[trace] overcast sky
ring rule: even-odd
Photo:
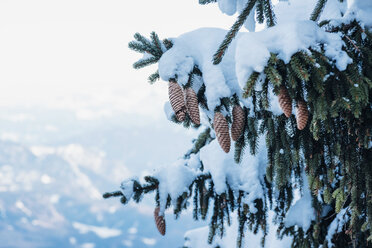
[[[39,106],[70,109],[91,109],[100,108],[101,113],[113,111],[158,116],[167,97],[166,83],[161,82],[153,87],[146,82],[149,74],[157,68],[133,70],[132,64],[141,56],[128,49],[127,45],[136,31],[146,35],[155,30],[161,38],[176,37],[182,33],[202,27],[221,27],[227,29],[233,24],[235,18],[224,15],[219,11],[216,4],[206,5],[199,5],[197,0],[139,0],[135,1],[113,0],[32,0],[0,0],[0,106],[13,107],[14,106],[29,107]]]

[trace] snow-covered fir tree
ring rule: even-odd
[[[372,163],[371,142],[372,112],[371,108],[372,70],[372,0],[291,0],[287,1],[253,0],[199,0],[200,4],[217,4],[222,12],[229,15],[238,14],[237,20],[229,30],[203,28],[186,33],[178,37],[161,40],[154,31],[149,38],[137,33],[129,44],[130,49],[144,54],[133,66],[137,69],[157,63],[159,69],[148,78],[151,83],[161,79],[169,84],[169,101],[163,106],[168,119],[184,126],[200,129],[199,135],[182,158],[142,179],[132,178],[123,182],[119,191],[104,194],[105,198],[119,196],[123,205],[132,200],[139,202],[145,193],[156,192],[154,208],[156,225],[162,234],[166,232],[165,209],[172,207],[177,218],[184,209],[193,208],[194,219],[209,219],[209,230],[201,229],[187,233],[185,247],[206,247],[207,241],[211,247],[257,247],[248,240],[251,233],[262,237],[261,245],[266,247],[265,238],[273,233],[280,239],[289,237],[293,247],[370,247],[372,243]],[[231,236],[236,240],[231,245]]]

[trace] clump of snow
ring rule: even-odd
[[[218,0],[218,5],[221,12],[230,16],[235,15],[233,14],[238,13],[240,14],[244,9],[247,6],[248,0]],[[255,14],[255,8],[254,6],[250,13],[243,25],[250,31],[254,33],[256,25]]]
[[[231,225],[226,227],[226,234],[221,240],[221,236],[216,236],[211,244],[207,244],[207,239],[209,232],[209,227],[207,226],[194,229],[187,231],[184,236],[185,240],[184,246],[192,248],[212,248],[217,247],[226,248],[235,247],[236,242],[237,238],[237,233],[238,225],[237,216],[236,212],[231,214]],[[290,237],[283,237],[283,239],[279,239],[277,236],[277,226],[272,223],[269,227],[268,233],[266,238],[265,247],[270,248],[285,248],[290,247],[292,241]],[[256,235],[251,232],[245,232],[244,235],[245,235],[242,247],[261,247],[261,240],[263,233],[259,231]],[[268,214],[268,220],[271,224],[274,214],[274,213],[271,209]]]
[[[184,34],[173,40],[173,47],[163,54],[159,62],[159,75],[165,82],[172,78],[177,78],[177,82],[181,85],[185,85],[188,81],[190,73],[196,65],[203,73],[202,78],[206,87],[205,95],[209,109],[214,110],[214,108],[220,104],[220,98],[225,97],[229,97],[236,92],[239,96],[241,91],[238,85],[235,74],[234,56],[235,46],[235,40],[230,46],[222,62],[218,65],[213,65],[211,58],[212,58],[220,43],[223,39],[227,31],[222,29],[212,28],[203,28]]]
[[[252,72],[263,72],[271,53],[278,54],[278,58],[282,59],[287,64],[290,60],[292,55],[300,51],[308,51],[309,46],[319,50],[319,44],[324,44],[325,48],[325,55],[335,60],[336,66],[341,70],[345,70],[347,65],[353,61],[349,58],[346,52],[341,49],[344,43],[339,35],[332,33],[328,33],[318,27],[316,23],[311,21],[299,21],[289,23],[279,24],[271,28],[259,32],[242,34],[238,41],[236,51],[236,73],[240,86],[244,87],[248,78]]]
[[[292,55],[300,51],[310,52],[309,47],[320,51],[320,44],[324,47],[325,55],[331,59],[340,70],[345,70],[347,66],[352,60],[342,48],[344,43],[338,34],[326,32],[318,26],[315,22],[304,20],[295,22],[285,22],[259,32],[249,33],[239,33],[230,45],[221,63],[217,65],[212,64],[213,55],[226,35],[227,31],[222,29],[212,28],[203,28],[184,34],[177,38],[173,39],[173,47],[163,54],[159,62],[159,73],[161,78],[166,81],[172,78],[177,78],[177,82],[181,85],[185,85],[189,80],[189,76],[196,65],[203,73],[202,78],[195,77],[195,92],[199,90],[203,82],[206,88],[205,94],[208,107],[212,112],[220,103],[220,99],[224,97],[230,97],[234,94],[241,96],[241,88],[245,87],[246,81],[253,71],[262,73],[272,53],[277,54],[278,58],[282,59],[285,63],[289,63]],[[273,106],[273,111],[278,110],[277,106]],[[270,98],[275,98],[271,92]]]
[[[234,153],[233,149],[227,154],[223,151],[216,140],[214,140],[208,145],[202,148],[200,152],[200,159],[203,163],[205,173],[209,172],[211,175],[213,180],[216,193],[220,194],[224,193],[227,189],[226,183],[228,183],[231,188],[236,191],[242,190],[248,193],[244,198],[244,202],[248,204],[251,210],[255,210],[253,202],[258,198],[263,198],[263,193],[262,184],[266,166],[266,149],[264,145],[259,146],[259,151],[257,155],[253,156],[247,152],[240,164],[236,164],[234,160]]]
[[[199,153],[197,154],[191,154],[189,159],[188,162],[188,167],[192,168],[192,169],[196,170],[200,169],[201,164],[200,161],[200,155]]]
[[[177,76],[178,83],[184,85],[188,82],[189,74],[192,70],[195,64],[192,56],[188,56],[186,51],[189,50],[187,46],[177,46],[177,48],[173,48],[173,47],[164,54],[159,61],[159,73],[162,79],[166,81]]]
[[[312,13],[316,5],[316,1],[312,0],[303,0],[299,1],[293,0],[287,1],[281,1],[275,4],[274,5],[274,10],[276,17],[278,23],[281,24],[285,22],[290,22],[302,20],[309,20]],[[341,18],[343,13],[345,13],[346,9],[346,1],[342,2],[338,0],[328,0],[323,11],[322,11],[321,15],[319,19],[320,21],[328,19]]]
[[[350,0],[346,1],[332,0],[328,0],[320,16],[319,20],[340,19],[346,13],[348,13],[344,16],[349,16],[360,20],[365,23],[371,23],[370,14],[371,12],[370,1],[360,0]],[[277,23],[282,24],[280,23],[302,20],[309,20],[312,13],[316,5],[316,0],[287,0],[285,1],[273,1],[273,8]],[[237,13],[241,13],[246,6],[248,1],[246,0],[218,0],[218,6],[221,12],[227,15],[231,16]],[[256,22],[255,7],[254,7],[244,23],[244,27],[251,32],[257,31],[256,25],[259,28]]]
[[[311,199],[311,191],[310,193],[308,182],[306,177],[304,173],[303,174],[303,193],[302,197],[295,202],[290,208],[287,213],[285,218],[284,223],[286,227],[295,226],[295,225],[302,228],[305,232],[307,231],[311,224],[311,221],[315,220],[315,218],[314,209],[312,208]]]
[[[128,200],[132,197],[134,192],[133,191],[133,185],[134,181],[138,178],[129,178],[131,179],[124,180],[121,184],[120,189],[121,187],[121,191],[127,200]]]
[[[248,154],[244,156],[241,164],[234,163],[234,151],[226,154],[220,147],[216,139],[211,142],[202,148],[199,154],[191,154],[188,159],[179,159],[174,164],[159,169],[152,175],[159,180],[160,213],[164,214],[168,194],[172,199],[172,204],[176,204],[177,198],[185,192],[189,192],[189,187],[196,177],[202,174],[210,174],[213,180],[216,193],[221,194],[227,191],[227,183],[236,193],[240,190],[247,192],[242,202],[249,204],[251,212],[255,212],[254,200],[264,197],[264,192],[262,186],[264,182],[264,177],[266,165],[266,149],[264,145],[259,146],[258,154],[255,156]],[[121,186],[122,192],[128,200],[133,196],[133,179],[123,181]],[[200,164],[201,160],[205,169],[201,172]],[[259,143],[264,144],[262,135]]]
[[[221,240],[221,237],[217,235],[211,244],[208,244],[207,239],[209,232],[209,227],[207,226],[190,230],[185,233],[184,238],[185,236],[185,241],[184,246],[192,248],[210,248],[219,247],[224,248],[235,247],[238,232],[235,230],[238,230],[238,225],[237,216],[236,212],[231,214],[231,225],[226,227],[226,234]],[[249,243],[250,247],[260,247],[260,243],[262,235],[262,233],[255,235],[252,233],[247,233],[247,239],[249,239]]]
[[[332,244],[332,239],[334,235],[335,234],[342,231],[343,226],[347,223],[349,219],[349,215],[347,215],[347,209],[342,209],[337,215],[336,217],[329,226],[326,238],[327,242],[329,247],[332,247],[333,243]]]
[[[234,161],[233,152],[230,151],[228,154],[224,153],[224,152],[215,139],[209,145],[202,148],[200,152],[200,158],[204,166],[204,170],[210,172],[214,183],[215,190],[217,194],[221,194],[226,191],[227,172],[228,174],[232,170],[235,165]]]
[[[218,5],[222,13],[224,13],[228,15],[232,15],[235,14],[237,8],[236,3],[238,1],[234,0],[219,0],[218,3]]]
[[[372,20],[371,16],[372,10],[372,1],[364,0],[348,0],[347,3],[347,10],[343,18],[342,18],[338,21],[346,23],[351,21],[352,20],[356,19],[362,23],[362,25],[368,28],[372,28]]]
[[[169,166],[159,169],[154,175],[159,181],[159,188],[160,214],[163,214],[165,210],[165,207],[168,195],[169,194],[172,199],[174,205],[176,205],[176,201],[179,196],[184,192],[188,192],[188,188],[198,174],[198,172],[190,167],[186,166],[187,161],[183,159],[179,159],[178,161]]]

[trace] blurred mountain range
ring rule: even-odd
[[[90,119],[79,118],[72,112],[65,110],[35,109],[2,109],[0,118],[0,247],[77,247],[86,248],[109,247],[180,247],[183,243],[183,236],[186,230],[200,226],[206,223],[194,223],[189,212],[181,216],[182,221],[175,221],[171,213],[167,213],[167,233],[164,238],[157,232],[153,219],[154,198],[146,197],[140,205],[130,203],[125,206],[121,205],[118,198],[105,200],[101,197],[104,192],[118,190],[121,180],[134,175],[144,175],[158,166],[167,165],[183,154],[191,145],[191,138],[196,135],[194,130],[186,130],[167,121],[155,121],[148,118],[128,115],[120,115]]]

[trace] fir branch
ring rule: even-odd
[[[321,13],[323,10],[327,1],[328,0],[318,0],[316,5],[312,13],[311,14],[310,20],[314,21],[318,21],[319,18]]]
[[[103,194],[103,198],[107,199],[105,198],[116,197],[123,196],[123,193],[120,191],[115,191],[113,192],[107,192]]]
[[[198,137],[193,143],[194,143],[193,147],[185,156],[185,157],[189,157],[192,154],[197,154],[200,150],[200,149],[213,140],[213,139],[210,134],[211,130],[210,128],[206,128],[203,132],[200,133]]]
[[[252,96],[254,89],[256,83],[259,77],[260,73],[256,72],[253,72],[248,79],[245,88],[244,86],[244,90],[243,97],[246,98],[250,96]]]
[[[134,38],[145,47],[147,53],[149,53],[155,56],[157,55],[157,51],[154,47],[149,40],[140,34],[139,33],[135,33]]]
[[[216,53],[214,54],[213,59],[213,64],[218,64],[221,62],[224,55],[228,47],[232,41],[235,37],[241,27],[244,23],[246,19],[255,5],[257,0],[249,0],[246,6],[243,11],[239,15],[237,20],[233,25],[230,30],[225,37],[224,41],[222,43],[219,47]]]
[[[256,9],[256,14],[258,23],[262,24],[264,21],[264,5],[263,1],[265,0],[257,0]]]
[[[276,70],[274,66],[269,65],[265,67],[264,71],[270,81],[273,85],[278,87],[280,86],[282,82],[282,78],[278,71]]]
[[[133,64],[133,66],[135,69],[139,69],[145,67],[149,65],[154,64],[158,62],[158,58],[154,57],[148,57],[150,58],[142,59],[141,59]]]
[[[290,62],[291,68],[294,72],[297,77],[301,80],[306,81],[306,82],[309,81],[310,76],[308,72],[302,65],[302,64],[296,55],[294,55],[291,60]]]
[[[246,139],[243,131],[242,135],[241,135],[235,143],[235,147],[234,158],[235,162],[239,164],[240,163],[241,163],[243,155],[244,155],[244,151],[246,146]]]
[[[141,43],[137,41],[132,41],[128,43],[128,47],[133,50],[140,53],[148,53],[147,48],[146,46]]]
[[[156,81],[160,79],[159,71],[157,69],[157,71],[150,75],[148,78],[149,83],[152,84]]]
[[[165,52],[170,49],[173,45],[172,41],[167,39],[160,41],[159,37],[155,32],[151,32],[150,39],[148,39],[142,35],[137,32],[134,36],[135,40],[128,43],[128,47],[133,50],[140,53],[144,54],[144,57],[140,59],[132,65],[135,69],[139,69],[157,63],[163,54]],[[148,78],[149,83],[153,83],[160,78],[158,69],[155,73],[151,74]]]
[[[172,48],[173,45],[172,41],[168,39],[164,39],[163,42],[163,43],[165,46],[168,51],[171,47]]]
[[[266,18],[267,26],[270,27],[274,26],[275,24],[275,15],[272,9],[271,0],[261,0],[263,1],[264,13]]]
[[[353,46],[359,53],[361,52],[359,48],[355,43],[352,39],[351,41],[351,39],[348,35],[344,35],[344,36]]]
[[[152,41],[152,45],[153,44],[156,46],[157,50],[157,51],[163,51],[161,42],[160,41],[158,36],[155,32],[151,32],[150,36]],[[163,55],[162,54],[162,52],[161,53],[159,52],[159,56]]]

